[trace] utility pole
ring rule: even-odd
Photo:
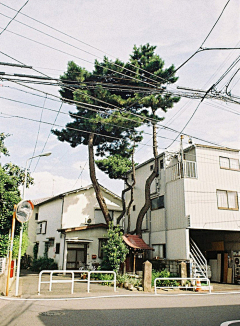
[[[183,163],[184,159],[183,146],[183,140],[184,136],[182,135],[180,135],[180,177],[183,178],[184,178],[184,168]]]

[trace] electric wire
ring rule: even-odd
[[[218,18],[214,24],[210,31],[207,35],[204,40],[200,46],[197,51],[193,52],[195,53],[193,54],[186,60],[177,68],[174,70],[174,74],[175,73],[180,69],[189,61],[198,53],[201,51],[203,45],[209,37],[215,27],[220,19],[226,8],[230,1],[231,0],[228,0],[221,12]]]
[[[61,104],[56,116],[49,133],[46,140],[41,152],[42,154],[44,151],[46,146],[49,139],[54,126],[55,126],[55,124],[62,108],[63,104],[63,102],[61,102]],[[40,159],[40,158],[39,156],[34,169],[33,171],[34,173],[39,163]]]
[[[47,100],[47,96],[45,96],[44,102],[42,108],[40,116],[40,120],[37,133],[37,136],[33,152],[32,157],[35,156],[36,149],[37,145],[40,132],[42,118],[45,106],[46,100]],[[32,161],[32,159],[30,160],[29,169],[30,169]]]
[[[145,118],[141,120],[143,121],[146,120],[150,122],[153,121],[161,128],[176,133],[176,132],[179,133],[179,131],[161,124],[159,124],[158,120],[146,118]],[[207,143],[217,146],[223,146],[214,142],[208,141],[198,137],[181,132],[182,134],[187,136],[191,136],[191,137],[204,142]],[[49,96],[52,96],[61,100],[63,99],[50,93],[45,92],[31,87],[24,85],[19,84],[21,83],[17,83],[17,84],[34,90],[41,93],[46,94]],[[76,104],[82,103],[77,101],[72,100],[70,101],[72,105],[78,103]],[[92,107],[96,106],[97,105],[92,105],[91,104],[91,108],[88,107],[86,108],[85,106],[85,109],[88,109],[94,110]],[[125,117],[121,117],[127,120],[134,121],[134,120]],[[143,118],[140,116],[135,114],[135,116],[138,116],[139,118]],[[86,103],[83,103],[83,105],[86,105]],[[101,108],[103,108],[98,106],[96,107]],[[70,104],[69,101],[68,104]]]
[[[51,26],[33,18],[25,14],[21,13],[23,15],[29,18],[30,19],[35,21],[47,27],[64,35],[79,42],[92,48],[106,55],[106,54],[116,59],[116,56],[114,56],[105,52],[78,39]],[[171,76],[167,79],[156,75],[140,67],[138,67],[130,63],[128,63],[129,65],[142,71],[154,77],[154,78],[158,78],[165,82],[169,82],[168,81]],[[50,35],[32,27],[26,24],[23,25],[25,25],[38,31],[44,34],[54,38],[54,37]],[[100,57],[87,51],[81,49],[77,47],[75,47],[82,51],[94,56],[100,58]],[[14,11],[16,11],[15,9],[4,4],[0,2],[0,4]],[[64,41],[61,40],[57,38],[56,39],[62,42]],[[70,43],[64,42],[69,45],[72,46]],[[145,75],[144,77],[149,79],[150,78]],[[15,20],[18,22],[22,24],[23,24],[22,22]],[[125,67],[124,68],[125,70],[129,70]],[[114,64],[117,66],[119,66],[120,65]]]
[[[27,0],[23,5],[17,12],[13,18],[9,17],[7,18],[11,18],[11,19],[6,26],[0,33],[1,36],[2,34],[8,27],[17,16],[20,12],[27,4],[29,1],[30,0]]]

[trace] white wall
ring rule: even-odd
[[[78,227],[86,223],[87,218],[92,220],[91,224],[100,223],[105,223],[104,218],[100,219],[98,218],[95,222],[95,209],[99,208],[94,189],[90,188],[91,189],[84,190],[78,193],[72,193],[64,197],[64,205],[62,223],[62,228],[67,228]],[[107,205],[110,210],[114,210],[121,211],[121,201],[117,197],[115,198],[103,190],[103,195],[105,199]],[[115,212],[114,217],[119,216]]]
[[[179,229],[177,230],[170,230],[166,232],[166,255],[168,259],[188,259],[189,249],[189,230],[187,229]]]
[[[36,234],[36,241],[39,242],[39,246],[38,257],[44,256],[45,245],[45,241],[48,241],[50,237],[55,239],[54,246],[49,248],[48,253],[48,257],[53,259],[57,262],[60,267],[62,262],[63,239],[57,229],[61,229],[61,225],[62,203],[62,199],[58,198],[51,201],[40,205],[39,208],[38,222],[47,221],[46,234]],[[56,243],[60,243],[60,254],[55,254]]]
[[[75,237],[81,239],[89,240],[92,241],[88,243],[87,256],[87,260],[86,264],[89,264],[91,268],[93,263],[100,263],[101,261],[98,256],[98,250],[99,240],[100,238],[104,238],[107,234],[107,229],[101,228],[97,228],[95,229],[89,229],[78,231],[67,232],[66,235],[66,240],[70,239]],[[96,255],[98,259],[92,259],[92,255]],[[66,266],[66,259],[64,263],[64,269]],[[65,244],[65,250],[67,250],[67,244]],[[65,252],[65,254],[65,259],[67,256]]]
[[[238,191],[238,199],[239,201],[240,184],[240,171],[226,170],[220,168],[219,161],[220,156],[240,159],[238,152],[232,152],[224,150],[219,150],[208,148],[196,147],[197,161],[198,179],[184,179],[186,213],[186,215],[190,215],[191,227],[194,228],[213,229],[232,230],[240,230],[240,211],[226,210],[218,209],[217,202],[217,197],[216,190],[218,189],[223,190]]]

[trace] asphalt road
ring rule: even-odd
[[[133,326],[154,325],[174,326],[182,325],[186,326],[190,325],[199,326],[224,326],[231,325],[236,326],[240,325],[240,294],[210,295],[205,295],[165,296],[133,296],[101,298],[86,298],[70,300],[22,300],[18,299],[12,300],[0,299],[0,326],[73,326],[77,325],[90,326],[100,326],[125,325]],[[229,323],[235,320],[239,320],[239,323]]]

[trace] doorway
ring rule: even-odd
[[[76,269],[77,270],[82,267],[85,267],[87,256],[87,246],[85,245],[84,244],[84,248],[68,248],[67,253],[67,262],[66,269],[70,270],[73,269],[73,270]]]

